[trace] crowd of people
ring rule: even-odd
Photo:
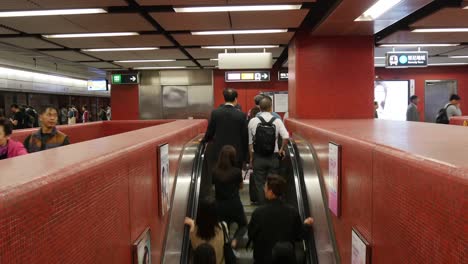
[[[255,264],[272,263],[295,263],[296,256],[294,248],[295,242],[305,238],[313,222],[312,218],[301,220],[298,211],[284,201],[287,182],[285,178],[279,175],[280,160],[284,159],[286,146],[289,138],[289,134],[280,117],[277,113],[272,112],[272,100],[269,96],[257,95],[254,99],[255,105],[246,116],[240,109],[237,102],[238,93],[233,89],[225,89],[223,93],[226,102],[218,108],[212,111],[211,118],[203,142],[209,142],[213,145],[212,152],[207,154],[207,158],[212,160],[214,164],[211,177],[214,188],[214,199],[210,197],[205,197],[199,202],[197,214],[195,220],[186,217],[185,222],[190,228],[191,245],[194,250],[194,263],[235,263],[235,255],[232,250],[238,249],[240,239],[247,233],[249,241],[246,246],[252,245]],[[243,186],[242,170],[247,167],[253,168],[250,196],[251,203],[258,205],[248,223],[239,193]],[[237,229],[231,239],[229,235],[228,227],[233,223],[237,223]]]

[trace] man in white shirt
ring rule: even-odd
[[[285,127],[281,119],[277,118],[272,115],[272,101],[270,97],[266,97],[261,100],[260,105],[261,113],[256,117],[250,120],[248,127],[249,133],[249,143],[250,163],[253,168],[253,176],[257,193],[257,198],[259,203],[262,204],[265,202],[264,187],[268,174],[277,174],[279,169],[279,159],[284,157],[285,150],[289,137],[289,133]],[[256,138],[257,129],[261,126],[265,127],[265,126],[273,125],[275,131],[274,142],[272,140],[271,152],[267,151],[259,151],[261,147],[265,144],[265,138],[257,139]],[[279,148],[277,143],[279,134],[282,139],[282,146]]]

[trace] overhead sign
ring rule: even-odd
[[[138,73],[134,73],[132,74],[112,74],[112,84],[138,84],[139,82],[139,78]]]
[[[88,88],[88,91],[107,91],[108,89],[107,80],[88,80],[87,84]]]
[[[231,72],[227,71],[229,72],[225,72],[225,81],[228,82],[263,82],[270,81],[270,72],[268,71],[256,71],[236,72]]]
[[[278,80],[281,81],[288,81],[288,70],[282,70],[278,71]]]
[[[400,68],[421,67],[428,67],[428,51],[406,51],[404,52],[386,52],[386,68]]]

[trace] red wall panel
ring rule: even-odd
[[[272,80],[269,82],[255,82],[237,83],[225,82],[225,70],[214,70],[213,75],[214,73],[214,107],[218,107],[220,104],[224,103],[223,90],[226,88],[233,88],[237,90],[239,96],[238,99],[238,103],[242,106],[242,110],[246,113],[253,107],[255,106],[254,101],[254,96],[262,92],[267,92],[288,91],[288,81],[278,81],[278,73],[276,69],[272,69],[270,79]]]
[[[339,218],[332,216],[339,251],[342,263],[350,263],[351,237],[351,228],[356,227],[370,243],[372,248],[372,263],[463,263],[467,239],[464,221],[468,212],[465,195],[468,185],[468,159],[464,153],[468,144],[464,128],[443,126],[432,124],[400,122],[377,120],[331,120],[327,121],[290,119],[286,122],[289,130],[302,136],[308,140],[317,153],[322,174],[328,174],[328,142],[332,141],[342,145],[342,214]],[[433,138],[443,134],[451,139],[433,143]]]
[[[373,118],[374,56],[374,41],[372,37],[363,36],[343,37],[312,37],[306,33],[300,33],[295,36],[289,49],[289,74],[290,78],[289,89],[289,103],[291,110],[291,117],[320,119]]]
[[[112,85],[111,94],[112,120],[139,120],[139,85]]]
[[[159,144],[170,143],[170,161],[172,182],[177,169],[180,151],[185,143],[206,129],[206,121],[196,120],[183,120],[108,137],[1,161],[2,173],[0,180],[0,256],[0,263],[132,263],[131,252],[131,245],[140,233],[149,225],[152,230],[152,255],[155,263],[159,262],[166,227],[167,215],[163,218],[159,217],[159,198],[156,167],[156,149]]]
[[[420,98],[419,110],[422,120],[424,120],[424,102],[425,97],[424,93],[426,80],[458,80],[458,93],[461,97],[461,108],[464,113],[468,113],[468,66],[462,66],[458,67],[436,67],[405,69],[394,69],[376,68],[375,71],[380,80],[406,80],[415,79],[415,92]]]
[[[450,124],[454,125],[467,126],[468,126],[468,116],[464,116],[460,117],[452,117],[450,120]]]

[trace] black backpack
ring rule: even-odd
[[[449,124],[449,119],[447,113],[448,106],[449,107],[453,105],[451,104],[450,104],[445,107],[439,110],[439,111],[436,118],[436,123],[441,124]]]
[[[276,126],[272,123],[277,119],[274,117],[267,123],[263,117],[259,116],[261,123],[257,125],[256,132],[253,141],[253,146],[255,153],[264,156],[271,156],[274,152],[276,144]]]

